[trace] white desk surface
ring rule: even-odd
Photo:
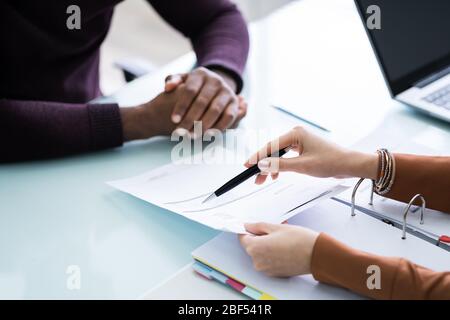
[[[0,298],[128,298],[238,298],[243,297],[219,285],[208,282],[194,275],[189,267],[191,251],[217,234],[217,232],[105,186],[104,181],[135,175],[169,162],[171,146],[167,139],[157,138],[150,141],[131,143],[122,148],[97,153],[54,160],[5,165],[0,166]],[[390,139],[413,139],[425,142],[435,149],[450,154],[450,125],[416,113],[390,99],[351,0],[303,0],[278,11],[267,18],[251,26],[252,45],[244,93],[249,102],[250,113],[241,126],[245,128],[271,129],[274,136],[300,122],[273,110],[268,105],[275,104],[296,106],[302,114],[331,113],[335,124],[331,137],[340,143],[351,144],[375,128],[380,129],[380,139],[373,142],[373,148],[386,145]],[[123,106],[146,101],[162,90],[164,77],[170,73],[188,70],[193,64],[194,56],[190,53],[157,72],[139,79],[128,85],[110,98]],[[71,265],[79,266],[81,273],[81,286],[79,290],[68,290],[66,269]]]

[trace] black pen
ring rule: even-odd
[[[250,178],[255,175],[261,172],[257,164],[256,164],[241,173],[226,183],[206,198],[202,203],[203,204],[224,194],[236,187]],[[271,157],[281,157],[288,152],[290,148],[281,149],[269,156]]]

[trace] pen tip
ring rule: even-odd
[[[202,205],[203,204],[217,197],[216,196],[213,192],[213,194],[209,195],[206,199],[202,201]]]

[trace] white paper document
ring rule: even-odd
[[[254,185],[254,179],[248,180],[227,193],[215,199],[202,204],[203,200],[218,188],[245,169],[242,164],[234,163],[212,164],[211,159],[202,162],[197,160],[192,164],[169,164],[135,177],[116,181],[108,182],[109,185],[143,200],[215,229],[236,233],[245,233],[244,222],[265,222],[280,223],[302,211],[345,190],[347,187],[341,186],[336,179],[319,179],[293,173],[282,173],[278,179],[274,181],[269,177],[264,185]]]

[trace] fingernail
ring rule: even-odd
[[[268,169],[270,165],[270,162],[266,159],[264,159],[258,162],[258,168],[262,170]]]
[[[177,124],[178,123],[181,121],[181,116],[176,114],[177,115],[173,115],[172,117],[172,121]]]
[[[182,80],[182,78],[181,77],[177,75],[178,76],[173,76],[169,81],[170,83],[177,84],[181,82]]]

